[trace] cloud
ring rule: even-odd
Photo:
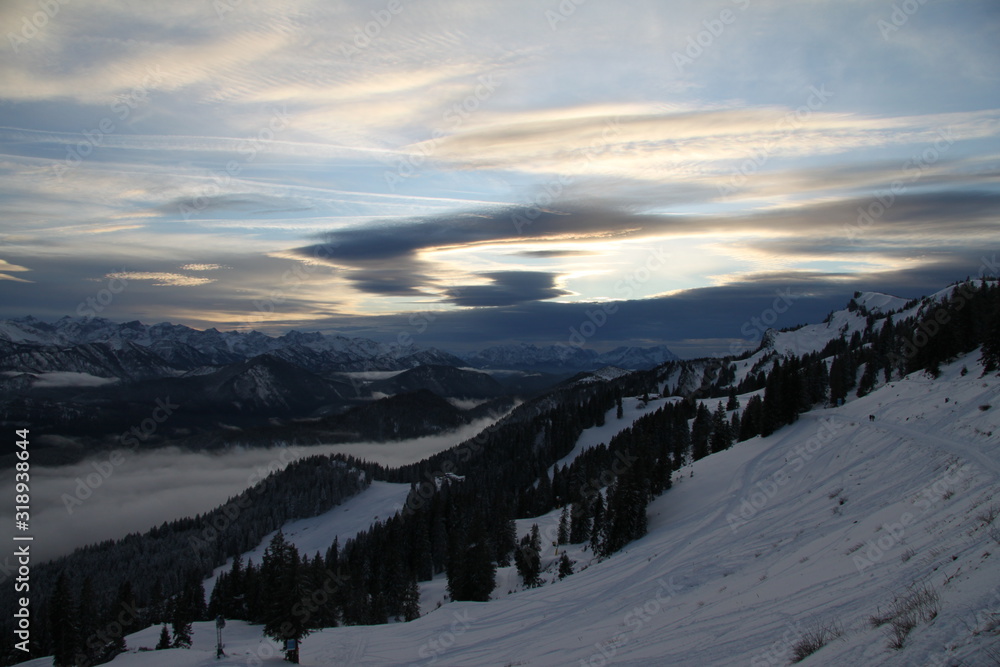
[[[0,280],[6,280],[25,283],[30,283],[31,281],[14,276],[8,275],[9,272],[20,272],[29,271],[31,269],[8,262],[6,260],[0,259]]]
[[[212,271],[226,268],[219,264],[187,264],[180,267],[181,270],[192,271]]]
[[[411,150],[465,169],[497,169],[568,175],[599,174],[639,180],[658,180],[663,178],[724,176],[747,159],[769,159],[832,155],[873,147],[936,142],[946,127],[949,141],[969,141],[996,136],[1000,130],[1000,109],[940,114],[880,117],[822,110],[834,93],[814,88],[803,107],[750,107],[676,112],[651,105],[641,113],[613,114],[601,110],[592,114],[569,107],[561,117],[542,120],[532,115],[522,120],[518,114],[492,115],[444,137],[412,146]]]
[[[34,526],[39,560],[55,558],[79,547],[109,539],[118,539],[131,532],[143,532],[164,522],[204,513],[220,505],[269,473],[298,458],[339,452],[393,466],[412,463],[470,438],[491,423],[491,419],[482,419],[451,432],[393,443],[356,443],[283,448],[232,450],[221,453],[196,453],[169,447],[149,451],[123,452],[124,461],[116,466],[109,462],[110,453],[68,466],[32,468],[35,500]],[[4,481],[4,488],[12,493],[12,482]],[[98,472],[101,467],[111,471],[110,475]],[[67,512],[67,498],[73,511]]]
[[[559,243],[609,240],[633,234],[649,233],[669,219],[662,216],[646,216],[597,205],[590,208],[561,207],[544,209],[524,207],[497,207],[403,221],[395,221],[341,229],[323,235],[324,242],[294,249],[291,256],[327,263],[341,270],[345,278],[359,291],[377,295],[424,296],[435,292],[446,295],[454,303],[482,305],[524,301],[522,297],[549,298],[567,293],[553,287],[550,277],[539,282],[539,276],[528,271],[500,272],[478,272],[470,268],[445,270],[443,257],[453,252],[526,241]],[[495,284],[463,287],[459,296],[451,286],[455,281],[477,276]]]
[[[38,378],[33,385],[34,388],[75,387],[96,387],[117,382],[118,378],[106,378],[90,375],[85,373],[69,372],[49,372],[38,374]]]
[[[599,254],[593,251],[573,250],[525,250],[512,253],[522,257],[543,259],[572,257],[593,256]]]
[[[150,281],[157,286],[182,286],[186,287],[202,285],[215,282],[215,279],[187,276],[182,274],[163,272],[144,272],[126,271],[106,274],[105,278],[127,281],[133,280],[138,281]]]
[[[556,276],[552,273],[529,271],[505,271],[480,274],[494,283],[487,285],[467,285],[446,289],[444,293],[449,301],[455,305],[469,307],[506,306],[532,301],[541,301],[571,294],[565,290],[556,287]]]

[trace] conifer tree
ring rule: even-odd
[[[712,422],[711,448],[712,452],[719,452],[729,448],[732,443],[732,438],[729,421],[726,415],[726,410],[720,400],[713,415]]]
[[[617,478],[608,493],[608,500],[603,533],[598,554],[605,557],[616,552],[632,541],[646,535],[647,521],[646,513],[649,499],[648,481],[630,467]]]
[[[172,648],[179,648],[190,649],[192,644],[192,622],[189,616],[189,608],[182,596],[178,595],[173,601],[171,617],[171,626],[173,634]]]
[[[573,569],[572,564],[565,550],[561,555],[559,563],[558,575],[560,580],[561,579],[573,574]]]
[[[64,570],[59,574],[54,591],[49,600],[48,609],[48,616],[49,635],[52,646],[53,662],[54,667],[68,667],[74,665],[79,641],[76,624],[72,613],[74,606],[68,578]]]
[[[579,544],[587,541],[590,537],[591,507],[589,500],[584,498],[572,505],[571,514],[571,522],[569,542],[573,544]]]
[[[697,460],[703,458],[709,454],[709,444],[712,428],[712,414],[704,404],[699,402],[698,406],[696,410],[696,415],[691,429],[692,449],[692,459]]]
[[[784,408],[783,403],[785,396],[782,381],[782,368],[779,360],[775,360],[774,364],[767,377],[761,413],[762,417],[760,434],[767,437],[783,425],[782,414]]]
[[[403,595],[403,602],[402,607],[404,620],[408,622],[416,619],[420,617],[420,590],[416,578],[411,578],[408,582]]]
[[[126,580],[120,584],[115,607],[111,611],[108,626],[117,629],[103,655],[108,660],[128,649],[125,636],[139,629],[134,596],[130,582]]]
[[[455,600],[488,601],[495,585],[496,565],[492,557],[492,550],[489,543],[483,521],[479,520],[468,539],[464,535],[456,538],[454,550],[450,556],[447,570],[449,595]]]
[[[877,380],[877,367],[874,361],[870,360],[865,365],[864,370],[858,383],[856,394],[859,397],[865,396],[872,391]]]
[[[604,529],[604,522],[605,506],[602,494],[597,493],[593,505],[593,520],[591,528],[590,543],[591,552],[600,555],[600,547],[601,539]]]
[[[93,647],[96,643],[97,617],[92,581],[90,577],[85,577],[82,584],[75,613],[78,626],[78,650],[75,659],[77,663],[93,662],[99,656]]]
[[[726,406],[726,411],[731,411],[736,410],[740,408],[740,404],[737,396],[737,392],[735,387],[730,390],[729,395]]]
[[[520,542],[520,547],[515,554],[515,565],[526,587],[534,587],[540,584],[540,573],[541,543],[537,524],[533,524],[531,532],[523,537]]]
[[[988,323],[984,333],[981,356],[980,360],[983,364],[984,372],[993,372],[1000,368],[1000,307],[995,303],[997,299],[993,298],[992,312],[987,311],[988,319],[984,318]],[[996,294],[1000,288],[994,287],[991,293]]]
[[[307,598],[308,594],[303,585],[305,580],[298,551],[294,544],[287,542],[281,530],[272,539],[265,551],[261,569],[261,592],[264,603],[264,633],[279,642],[294,640],[298,641],[310,633],[307,615],[295,614],[293,610]]]
[[[154,650],[162,650],[171,648],[172,644],[170,634],[166,624],[163,624],[161,630],[159,640]]]

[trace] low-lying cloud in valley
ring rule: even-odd
[[[66,554],[76,548],[136,532],[142,533],[165,522],[206,512],[220,505],[274,471],[299,458],[340,453],[389,466],[397,466],[418,461],[473,437],[492,423],[493,419],[482,419],[451,432],[398,442],[232,449],[222,453],[189,452],[172,447],[134,453],[118,449],[119,456],[106,452],[80,463],[58,467],[36,467],[32,469],[32,553],[45,560]],[[6,482],[3,486],[5,497],[13,497],[13,482]]]

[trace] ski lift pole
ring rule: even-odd
[[[221,614],[216,618],[217,638],[217,659],[221,659],[224,655],[222,639],[222,630],[225,626],[225,619]]]

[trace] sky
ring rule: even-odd
[[[801,0],[640,1],[230,0],[127,3],[86,0],[12,0],[0,7],[0,318],[95,315],[120,321],[177,322],[200,328],[322,331],[466,351],[508,342],[581,343],[600,351],[624,344],[666,344],[683,357],[726,352],[759,338],[758,320],[778,327],[817,321],[862,289],[919,297],[958,279],[1000,272],[1000,6],[993,0]]]

